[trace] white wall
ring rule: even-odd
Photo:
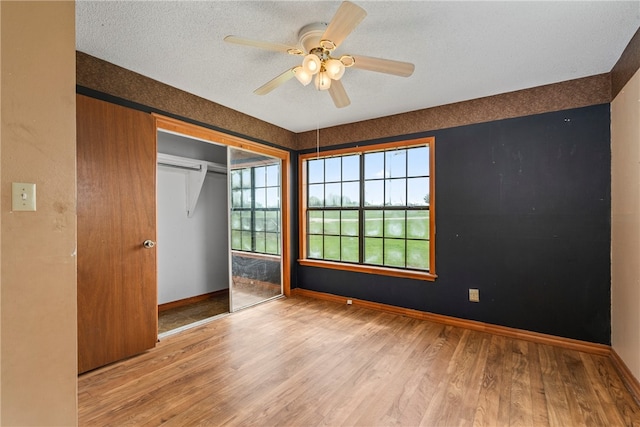
[[[203,186],[194,214],[191,218],[187,218],[185,185],[186,173],[176,168],[158,166],[158,173],[158,292],[158,303],[161,304],[228,288],[227,189],[227,176],[220,174],[208,173]]]
[[[611,238],[612,276],[611,280],[612,316],[612,347],[623,360],[636,379],[640,380],[640,71],[638,71],[611,103],[612,186],[612,223]]]

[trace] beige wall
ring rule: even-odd
[[[0,175],[1,193],[0,344],[1,425],[77,425],[76,301],[75,114],[75,8],[74,2],[42,2],[2,1],[0,5],[1,77]],[[11,182],[32,182],[37,184],[37,212],[11,212]]]
[[[623,360],[636,378],[640,380],[640,70],[633,77],[611,103],[612,118],[611,123],[612,143],[612,228],[611,232],[612,248],[612,283],[611,288],[612,300],[612,347]]]

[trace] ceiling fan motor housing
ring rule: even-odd
[[[304,52],[309,53],[315,48],[320,47],[320,42],[321,38],[325,31],[328,25],[327,23],[311,23],[301,28],[298,34],[299,44],[303,48]]]

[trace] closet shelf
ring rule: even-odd
[[[226,165],[211,162],[203,160],[189,158],[161,153],[158,153],[157,158],[158,166],[167,166],[181,169],[187,174],[186,185],[186,211],[188,217],[192,217],[194,213],[204,182],[207,172],[226,174],[227,170]]]

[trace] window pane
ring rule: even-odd
[[[405,267],[405,240],[397,239],[384,239],[384,266]]]
[[[355,181],[359,180],[360,168],[360,155],[351,155],[342,157],[342,181]]]
[[[392,179],[390,180],[385,180],[385,206],[406,206],[406,179]]]
[[[266,166],[266,174],[267,176],[266,185],[270,187],[280,187],[280,178],[279,173],[280,167],[279,163],[274,165]]]
[[[236,230],[232,230],[231,233],[231,248],[235,250],[241,250],[242,248],[242,237],[241,232]]]
[[[256,232],[255,235],[255,250],[256,252],[265,253],[266,251],[266,237],[264,232]]]
[[[341,206],[341,183],[334,183],[330,184],[325,184],[325,206],[336,207]]]
[[[324,211],[324,234],[340,235],[340,211]],[[325,247],[325,252],[327,249]]]
[[[358,236],[358,232],[359,226],[358,222],[359,212],[357,211],[341,211],[341,234],[344,236]]]
[[[241,188],[241,172],[237,170],[233,170],[232,172],[231,170],[231,188],[233,189],[237,189]]]
[[[310,235],[308,242],[308,258],[314,258],[318,259],[323,258],[323,235]]]
[[[408,149],[408,176],[429,176],[429,147],[417,147],[415,148]]]
[[[366,236],[373,237],[383,237],[383,211],[379,210],[371,211],[365,211],[364,213],[365,217],[364,232]]]
[[[429,204],[429,178],[409,178],[408,181],[408,206],[425,206]]]
[[[340,260],[340,236],[324,236],[324,259],[333,260]]]
[[[402,149],[403,150],[399,150],[389,151],[385,152],[385,177],[389,177],[393,178],[398,177],[406,177],[406,150]]]
[[[309,175],[308,180],[309,183],[317,183],[324,182],[324,159],[317,159],[313,160],[307,160],[308,172]]]
[[[266,189],[267,198],[266,205],[269,208],[279,208],[280,206],[279,187],[272,187]]]
[[[342,206],[359,206],[359,202],[360,188],[359,182],[350,182],[342,184]]]
[[[369,264],[373,264],[382,265],[383,261],[382,250],[382,239],[378,238],[365,238],[364,245],[364,262]]]
[[[323,234],[323,211],[309,211],[308,214],[309,221],[308,224],[308,234]]]
[[[388,210],[384,212],[384,236],[388,237],[405,238],[405,211],[390,211]]]
[[[266,185],[266,168],[264,167],[255,167],[254,170],[254,180],[255,178],[254,185],[256,187],[265,187]]]
[[[280,232],[279,211],[267,211],[265,214],[266,218],[265,223],[265,230],[269,232]]]
[[[319,207],[324,206],[324,186],[325,185],[321,184],[308,185],[308,206],[313,207]]]
[[[380,180],[374,181],[365,181],[365,199],[364,206],[382,206],[384,201],[383,197],[384,195],[384,181]]]
[[[256,189],[254,194],[255,198],[255,208],[262,208],[266,207],[266,193],[264,188],[259,188],[257,189]]]
[[[233,190],[232,193],[232,207],[234,208],[238,208],[242,207],[242,191],[240,190]]]
[[[359,262],[359,258],[358,237],[342,237],[341,243],[342,253],[342,261],[351,262]]]
[[[236,211],[232,211],[231,216],[231,229],[233,230],[237,230],[241,229],[241,216],[240,212]]]
[[[338,157],[331,158],[325,159],[325,182],[337,182],[341,180],[341,159],[342,158]]]
[[[249,189],[243,189],[242,192],[242,207],[249,208],[251,207],[251,190]]]
[[[369,179],[384,178],[384,152],[378,152],[374,153],[367,153],[364,155],[365,169],[365,179]]]
[[[407,267],[412,268],[428,270],[429,268],[429,241],[418,241],[408,240],[407,243]]]
[[[275,254],[280,254],[279,245],[280,247],[279,233],[266,233],[266,253]]]
[[[251,232],[249,231],[242,231],[242,248],[240,249],[247,251],[252,251],[252,243]]]
[[[419,210],[421,211],[407,211],[407,238],[414,239],[420,239],[429,240],[429,211]]]
[[[257,231],[264,231],[265,229],[265,212],[263,211],[256,211],[255,214],[255,221],[254,230]]]
[[[252,225],[251,222],[251,212],[243,211],[241,212],[242,230],[251,230]]]
[[[241,170],[242,178],[242,188],[251,188],[251,170],[250,168],[246,168]]]

